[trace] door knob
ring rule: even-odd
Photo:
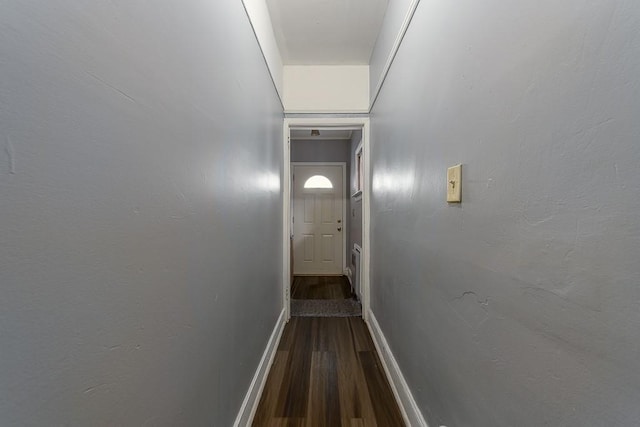
[[[342,227],[338,227],[337,230],[340,231],[342,230]]]

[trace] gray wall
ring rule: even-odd
[[[633,1],[587,1],[453,2],[438,0],[420,4],[372,114],[372,307],[414,396],[431,425],[464,426],[631,426],[640,424],[640,119],[640,5]],[[445,204],[446,167],[463,163],[462,205]]]
[[[280,194],[282,109],[240,1],[85,2],[62,0],[54,2],[8,1],[0,6],[0,221],[0,417],[2,425],[232,425],[281,308],[281,198]]]
[[[383,21],[376,39],[376,43],[372,51],[370,59],[370,97],[373,98],[376,94],[375,92],[384,76],[385,68],[390,55],[393,53],[393,49],[398,35],[411,8],[413,0],[393,0],[388,2]]]
[[[348,166],[350,156],[349,151],[350,148],[348,140],[291,140],[291,162],[346,162]]]

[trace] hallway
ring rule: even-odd
[[[366,325],[361,317],[292,317],[285,328],[253,422],[253,427],[286,426],[329,427],[348,427],[371,426],[387,427],[404,426],[402,418]],[[349,284],[344,276],[296,276],[292,286],[292,297],[317,300],[340,299],[350,299],[352,295]]]
[[[254,425],[401,425],[438,427],[640,426],[640,2],[636,0],[457,0],[204,0],[48,1],[8,0],[0,2],[0,426],[191,426],[244,427]],[[348,276],[362,307],[342,281],[331,289],[292,283],[292,275],[319,272]],[[306,269],[325,262],[326,269]]]

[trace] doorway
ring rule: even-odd
[[[351,118],[287,118],[284,122],[284,147],[283,151],[284,177],[291,177],[284,180],[283,197],[283,301],[288,320],[291,314],[291,287],[294,281],[294,275],[318,275],[347,274],[350,279],[357,277],[360,284],[360,297],[364,320],[368,320],[369,300],[369,150],[369,119],[361,117]],[[325,168],[331,164],[310,165],[305,162],[292,162],[292,131],[318,132],[328,134],[332,132],[347,131],[358,133],[358,160],[346,165],[346,175]],[[349,237],[349,220],[354,223],[360,237],[358,247],[361,254],[356,272],[352,265],[354,244]],[[338,185],[346,190],[342,197],[343,207],[336,202],[336,196],[327,188],[323,188],[319,183],[327,184],[325,177],[334,187]],[[309,223],[319,220],[314,231],[306,230],[301,224],[303,217]],[[318,187],[305,189],[304,184],[314,176]],[[359,216],[353,213],[351,207],[355,200],[362,207]],[[354,191],[354,171],[360,171],[356,176],[358,189]],[[317,166],[321,168],[304,169],[305,166]]]
[[[301,163],[293,162],[292,167],[292,200],[293,210],[292,215],[293,255],[292,271],[294,275],[343,275],[345,267],[344,256],[346,252],[346,203],[345,199],[346,163]]]

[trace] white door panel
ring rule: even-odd
[[[293,234],[294,274],[343,274],[343,208],[345,201],[343,166],[337,165],[293,165]],[[327,177],[333,188],[305,188],[305,183],[313,176]],[[326,179],[316,179],[311,182],[321,183],[326,186]]]

